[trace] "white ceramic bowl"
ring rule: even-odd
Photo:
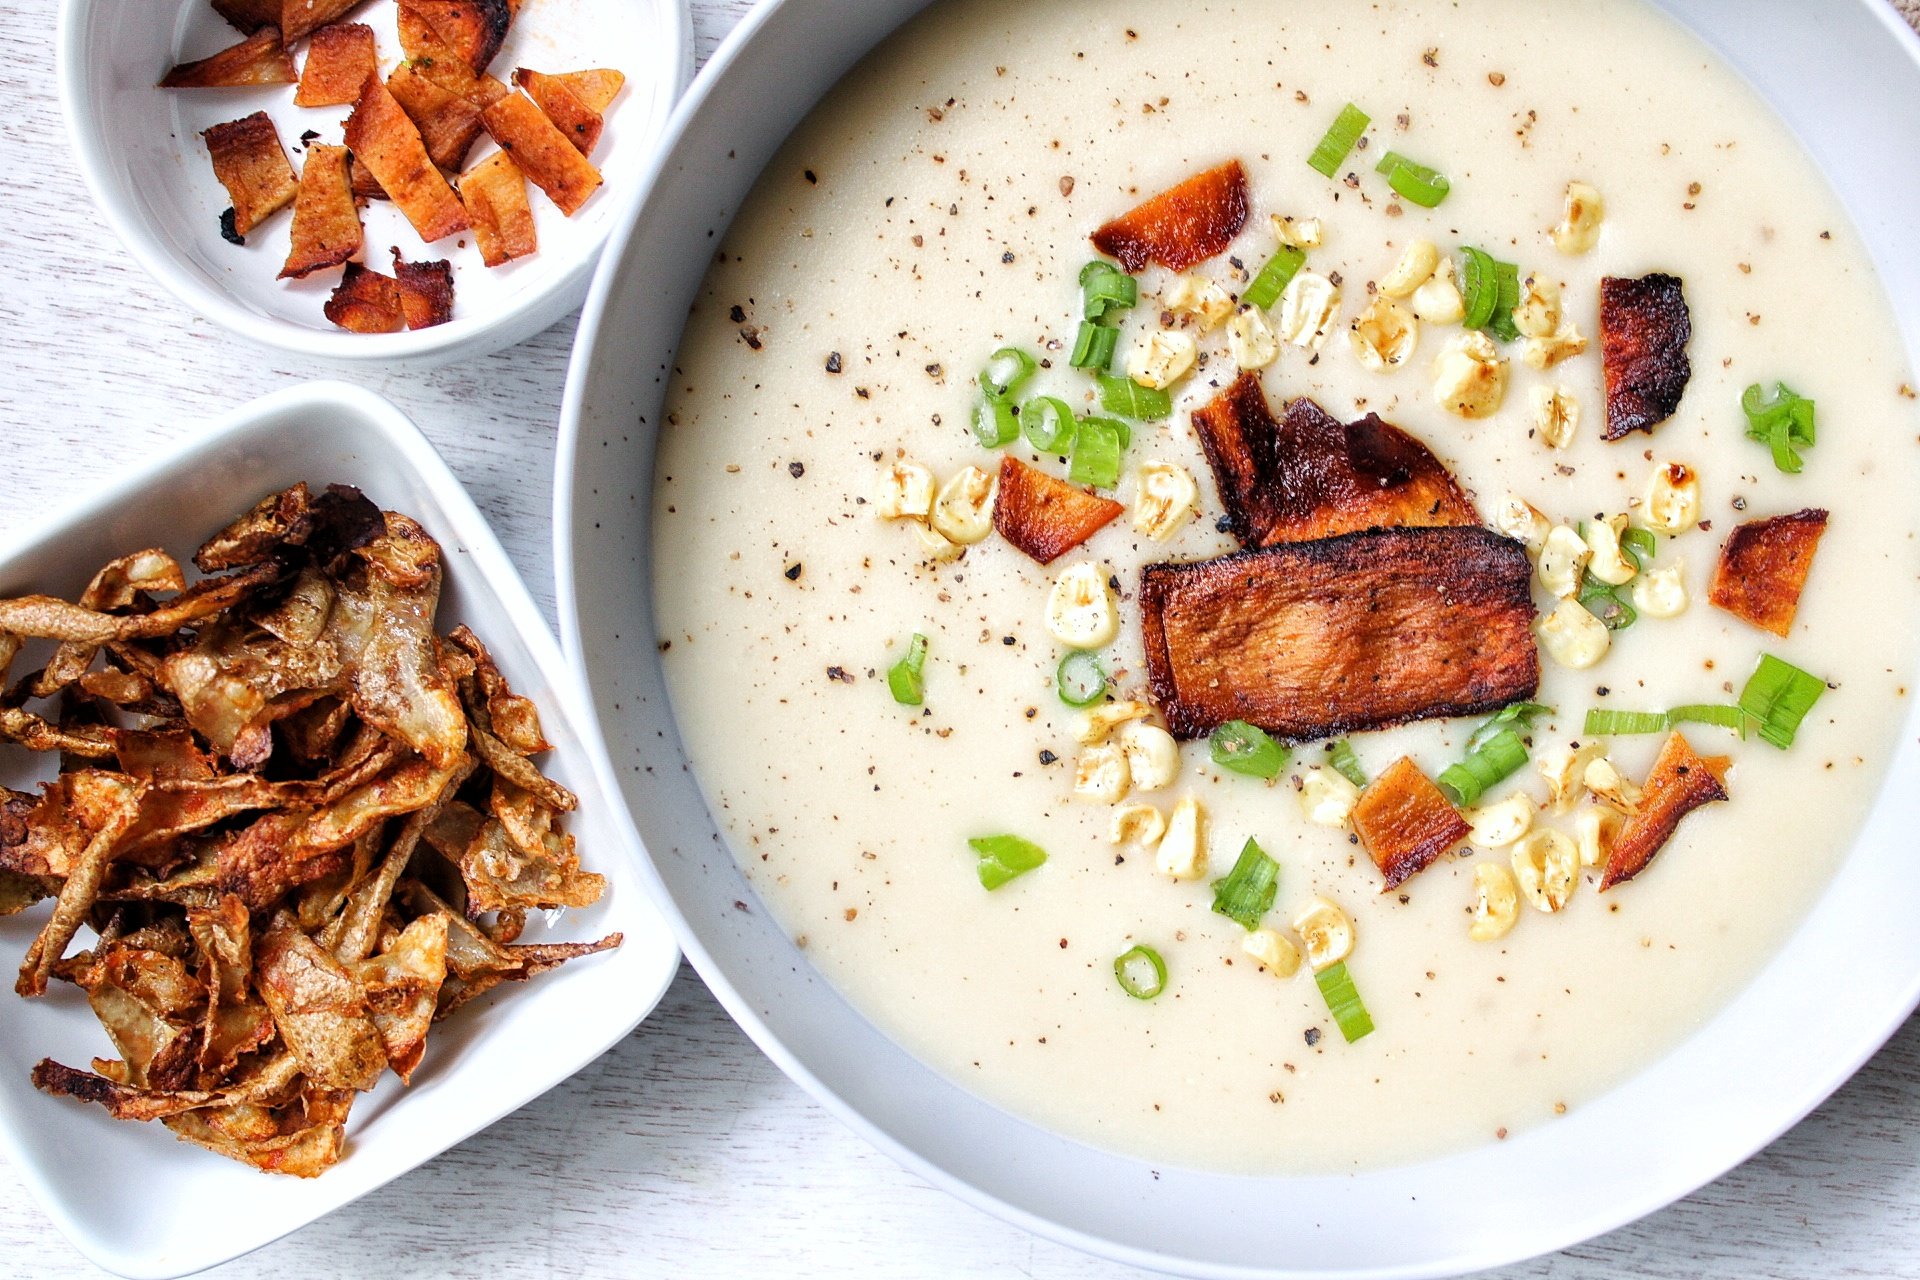
[[[265,494],[299,481],[357,485],[383,507],[411,513],[439,541],[445,553],[446,583],[438,621],[443,631],[465,621],[485,640],[515,688],[536,700],[554,750],[542,766],[582,798],[569,822],[587,866],[609,877],[609,891],[595,907],[566,913],[550,928],[531,921],[528,934],[568,940],[624,932],[622,948],[569,964],[528,984],[511,984],[437,1028],[410,1089],[389,1076],[354,1108],[343,1162],[313,1181],[267,1176],[186,1144],[161,1127],[111,1120],[102,1109],[38,1093],[27,1077],[42,1056],[80,1065],[111,1047],[83,998],[62,983],[37,1001],[0,996],[0,1148],[66,1236],[99,1265],[130,1277],[170,1277],[196,1271],[259,1247],[389,1182],[582,1070],[650,1012],[678,968],[674,939],[642,889],[642,857],[578,687],[537,608],[480,513],[427,440],[397,409],[371,393],[338,383],[310,383],[264,397],[212,424],[189,444],[138,468],[74,509],[53,515],[0,551],[0,595],[33,590],[77,594],[100,563],[134,548],[160,545],[184,559],[219,523]],[[21,957],[48,912],[45,907],[0,920],[0,956]],[[0,783],[30,785],[22,752],[0,752]]]
[[[655,650],[650,561],[652,463],[665,374],[716,239],[783,138],[828,86],[925,0],[787,0],[755,10],[721,49],[676,114],[650,184],[603,262],[585,313],[565,399],[556,485],[556,553],[563,638],[586,677],[626,796],[651,855],[650,878],[668,906],[686,953],[731,1013],[777,1063],[862,1134],[935,1183],[988,1210],[1060,1240],[1139,1265],[1219,1277],[1444,1275],[1488,1267],[1563,1247],[1630,1221],[1687,1193],[1753,1153],[1825,1098],[1881,1044],[1920,1001],[1920,880],[1911,873],[1912,834],[1920,819],[1920,722],[1910,716],[1890,776],[1855,849],[1790,944],[1715,1019],[1658,1063],[1568,1117],[1499,1143],[1420,1164],[1351,1176],[1253,1179],[1158,1168],[1061,1139],[1001,1112],[923,1066],[861,1018],[815,971],[766,911],[732,909],[755,896],[733,862],[687,769],[671,767],[678,739]],[[1910,352],[1920,336],[1920,254],[1912,239],[1911,210],[1920,206],[1920,169],[1887,159],[1920,154],[1920,43],[1881,0],[1660,0],[1756,83],[1814,154],[1855,217],[1899,312]]]
[[[570,219],[529,185],[540,247],[537,253],[497,268],[485,268],[468,232],[425,246],[397,209],[386,201],[369,201],[363,211],[366,263],[391,274],[390,245],[410,261],[448,259],[455,273],[455,318],[440,327],[389,334],[352,334],[327,322],[321,310],[341,272],[319,271],[301,282],[275,279],[287,253],[291,209],[280,210],[237,246],[222,240],[217,219],[231,201],[214,177],[200,131],[261,109],[273,117],[297,171],[303,130],[336,144],[350,107],[294,108],[291,85],[249,89],[161,90],[155,84],[171,65],[218,51],[242,38],[202,0],[61,0],[58,45],[58,87],[78,165],[100,212],[138,262],[185,304],[241,337],[302,355],[349,362],[433,364],[485,354],[529,337],[579,307],[598,256],[692,70],[691,30],[685,0],[544,0],[524,6],[491,70],[504,79],[519,64],[548,72],[609,65],[628,77],[593,156],[605,185]],[[383,76],[400,60],[392,0],[374,0],[346,17],[375,28]],[[470,164],[494,147],[483,135],[470,154]]]

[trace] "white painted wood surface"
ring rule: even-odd
[[[866,1146],[778,1073],[730,1021],[688,968],[639,1032],[570,1082],[377,1195],[213,1275],[583,1277],[1021,1276],[1063,1280],[1138,1274],[1032,1237],[953,1200]],[[0,527],[19,530],[150,448],[255,395],[318,372],[232,341],[154,285],[95,218],[67,151],[52,80],[55,0],[0,5],[0,102],[0,334],[4,339],[0,432],[10,448],[0,472]],[[1792,1280],[1813,1276],[1920,1277],[1920,1019],[1914,1021],[1822,1109],[1755,1158],[1676,1206],[1579,1248],[1499,1273],[1501,1280],[1592,1280],[1614,1276]],[[496,526],[537,597],[552,607],[548,517],[552,440],[573,323],[570,319],[521,346],[477,362],[418,376],[348,375],[396,401],[434,439]],[[99,1276],[55,1231],[8,1168],[0,1169],[0,1276]],[[699,55],[703,60],[749,6],[748,0],[694,0]]]

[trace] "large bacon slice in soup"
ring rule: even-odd
[[[1600,320],[1607,416],[1604,438],[1613,442],[1635,431],[1649,432],[1676,410],[1692,374],[1687,348],[1691,335],[1691,320],[1680,278],[1667,274],[1654,273],[1638,278],[1607,277],[1602,280]]]
[[[1723,546],[1708,596],[1711,604],[1779,637],[1789,634],[1817,546],[1829,519],[1825,509],[1809,508],[1792,513],[1742,523],[1734,529]]]
[[[1394,888],[1466,840],[1471,828],[1440,790],[1410,758],[1402,757],[1361,792],[1352,811],[1354,830],[1384,877],[1383,891]]]
[[[1268,546],[1384,527],[1473,526],[1482,523],[1473,503],[1430,450],[1411,435],[1371,414],[1351,424],[1341,424],[1311,399],[1301,397],[1289,403],[1283,421],[1275,422],[1257,375],[1245,372],[1193,415],[1193,423],[1213,469],[1221,501],[1235,533],[1247,546]]]
[[[1622,828],[1611,849],[1600,886],[1602,892],[1639,874],[1672,836],[1683,816],[1704,804],[1729,799],[1723,780],[1728,763],[1725,757],[1702,758],[1677,730],[1668,736],[1646,782],[1639,809]]]
[[[1152,262],[1178,272],[1223,251],[1243,227],[1249,211],[1247,180],[1241,163],[1236,159],[1183,181],[1097,229],[1090,238],[1100,251],[1117,259],[1130,274]]]
[[[1124,511],[1120,503],[1083,490],[1029,466],[1008,454],[1002,457],[993,514],[995,529],[1010,543],[1043,565],[1077,546]]]
[[[1146,565],[1140,590],[1146,658],[1152,695],[1176,737],[1199,738],[1230,719],[1246,720],[1281,738],[1299,742],[1430,718],[1479,714],[1534,695],[1539,679],[1528,560],[1521,545],[1483,528],[1377,529],[1244,552],[1203,563]]]

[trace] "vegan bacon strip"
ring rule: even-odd
[[[1394,888],[1467,839],[1470,827],[1433,781],[1428,778],[1410,758],[1402,757],[1359,793],[1352,812],[1354,830],[1384,877],[1383,891]]]
[[[467,211],[484,264],[492,268],[536,251],[537,236],[523,175],[506,151],[493,151],[458,180],[458,193]]]
[[[1283,421],[1275,423],[1256,373],[1245,372],[1193,415],[1193,423],[1214,472],[1222,504],[1237,537],[1252,548],[1320,538],[1377,527],[1471,526],[1482,523],[1477,511],[1452,476],[1423,443],[1373,414],[1344,426],[1308,397],[1291,401]]]
[[[1701,758],[1681,734],[1675,730],[1666,739],[1645,784],[1638,811],[1626,822],[1612,845],[1599,889],[1603,891],[1636,877],[1674,834],[1682,817],[1704,804],[1729,799],[1723,780],[1728,761],[1723,757]]]
[[[513,83],[528,94],[561,132],[570,140],[583,156],[590,156],[602,132],[603,122],[600,112],[587,106],[561,78],[519,67],[513,74]]]
[[[378,72],[376,38],[370,27],[358,23],[328,25],[313,32],[308,41],[306,57],[294,99],[295,106],[312,107],[347,105],[356,102],[366,79]]]
[[[437,38],[465,62],[475,74],[484,72],[502,45],[513,17],[513,7],[508,0],[403,0],[402,8],[422,18]]]
[[[397,247],[392,250],[396,282],[408,329],[420,329],[448,322],[451,318],[454,299],[451,263],[445,260],[419,263],[406,263]]]
[[[1300,742],[1431,718],[1475,714],[1533,697],[1539,681],[1529,563],[1521,545],[1480,527],[1373,530],[1243,552],[1204,562],[1147,565],[1139,589],[1151,695],[1177,738],[1198,738],[1230,720],[1247,720],[1279,738]]]
[[[173,67],[159,83],[161,88],[222,88],[294,83],[296,78],[293,61],[287,52],[278,29],[268,25],[245,40],[206,58]]]
[[[1796,512],[1746,522],[1733,529],[1722,549],[1708,595],[1711,604],[1784,639],[1792,628],[1800,596],[1830,514],[1825,509],[1807,508]]]
[[[428,244],[469,227],[464,209],[429,156],[418,129],[378,77],[369,77],[344,128],[345,142]]]
[[[486,107],[481,116],[488,133],[509,154],[528,179],[541,188],[560,210],[569,216],[580,208],[601,183],[601,175],[525,93],[511,93]]]
[[[215,174],[227,191],[233,207],[233,230],[243,238],[261,221],[294,198],[298,184],[274,124],[264,111],[257,111],[248,116],[211,127],[203,133]]]
[[[473,143],[483,131],[479,108],[407,63],[402,63],[387,79],[388,90],[418,128],[429,156],[438,168],[458,171]]]
[[[1018,549],[1043,565],[1079,545],[1125,510],[1121,503],[1088,492],[1023,463],[1009,453],[1002,455],[993,514],[995,529]]]
[[[288,43],[295,42],[342,17],[357,6],[362,0],[282,0],[279,24]]]
[[[567,87],[588,110],[604,115],[626,81],[623,73],[613,69],[596,68],[555,74],[552,78]]]
[[[315,142],[308,147],[295,202],[289,254],[279,278],[302,278],[317,270],[343,264],[362,247],[363,231],[349,176],[349,154],[344,147]]]
[[[397,282],[392,278],[350,261],[341,281],[322,309],[327,319],[342,328],[361,333],[396,333],[406,327],[406,318]]]
[[[247,34],[251,34],[266,26],[278,26],[281,19],[281,0],[211,0],[213,9],[236,28]]]
[[[400,45],[409,65],[481,109],[511,92],[500,80],[475,70],[437,35],[425,17],[411,5],[401,5],[396,12],[396,26]]]
[[[1669,274],[1654,273],[1638,278],[1607,277],[1602,279],[1600,320],[1607,416],[1604,438],[1614,442],[1635,431],[1649,431],[1674,413],[1690,380],[1691,368],[1687,348],[1693,330],[1681,280]]]
[[[1240,161],[1235,159],[1181,182],[1097,229],[1090,239],[1100,251],[1118,259],[1130,274],[1152,262],[1178,272],[1223,251],[1243,227],[1249,211],[1247,179]]]

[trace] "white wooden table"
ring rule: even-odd
[[[853,1136],[769,1065],[687,968],[642,1029],[573,1080],[380,1193],[214,1275],[571,1277],[578,1276],[1000,1276],[1053,1280],[1138,1274],[1029,1236],[937,1192]],[[206,416],[316,372],[229,339],[154,285],[95,218],[67,150],[52,77],[56,0],[0,5],[0,328],[7,362],[0,397],[0,526],[17,530]],[[1822,1109],[1753,1160],[1678,1205],[1585,1246],[1500,1273],[1503,1280],[1618,1276],[1793,1280],[1811,1276],[1920,1277],[1920,1019],[1916,1019]],[[572,320],[488,359],[424,375],[358,377],[412,415],[464,479],[538,596],[552,607],[548,512],[552,447]],[[39,1213],[10,1169],[0,1166],[0,1276],[98,1276]],[[748,0],[694,0],[699,56],[704,59],[749,5]]]

